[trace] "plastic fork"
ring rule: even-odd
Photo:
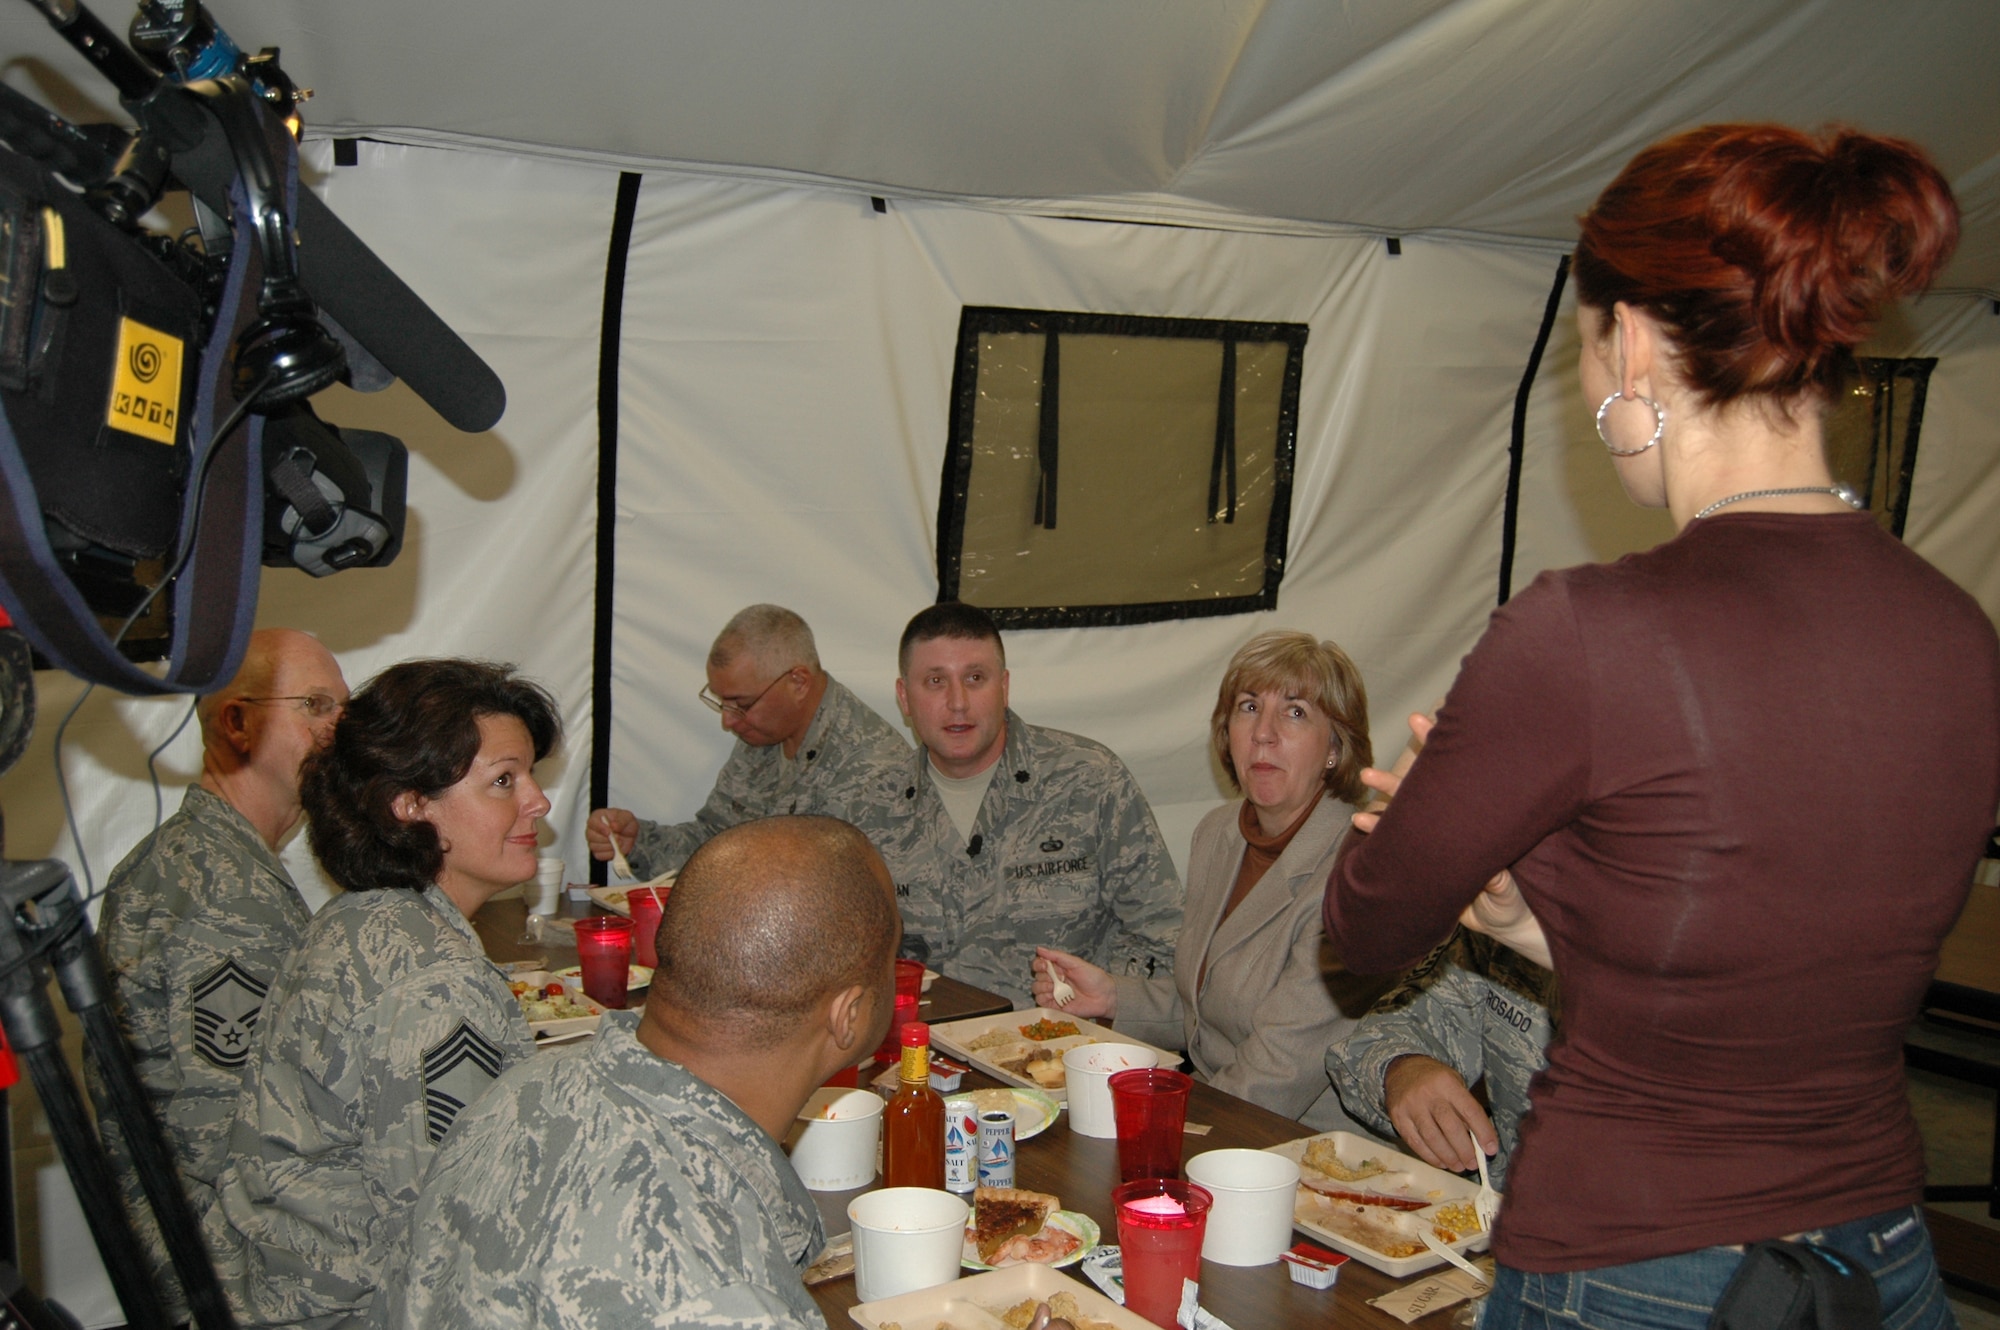
[[[1482,1228],[1490,1233],[1501,1205],[1502,1196],[1491,1185],[1486,1155],[1474,1132],[1472,1138],[1481,1178],[1481,1186],[1473,1201],[1474,1212]]]
[[[612,851],[611,866],[628,881],[638,881],[638,876],[632,869],[618,842],[617,836],[611,829],[608,813],[604,820],[606,833],[610,840]]]
[[[1428,1224],[1420,1223],[1417,1231],[1419,1236],[1429,1250],[1470,1275],[1484,1287],[1490,1282],[1487,1276],[1481,1269],[1452,1250],[1437,1238]]]
[[[1076,996],[1075,990],[1060,970],[1050,965],[1050,976],[1052,980],[1052,999],[1057,1007],[1066,1009]]]

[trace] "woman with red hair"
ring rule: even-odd
[[[1529,951],[1543,948],[1564,987],[1565,1023],[1533,1095],[1494,1244],[1501,1268],[1481,1325],[1702,1326],[1754,1242],[1795,1237],[1871,1272],[1888,1326],[1950,1325],[1919,1206],[1925,1162],[1904,1089],[1900,1044],[1961,907],[2000,793],[2000,643],[1978,604],[1881,528],[1829,474],[1821,420],[1873,318],[1889,300],[1924,289],[1956,244],[1957,211],[1942,176],[1912,144],[1857,134],[1741,125],[1703,128],[1654,145],[1631,162],[1585,215],[1575,261],[1583,388],[1622,484],[1634,502],[1669,510],[1679,534],[1646,554],[1544,575],[1498,612],[1467,660],[1409,774],[1366,777],[1394,799],[1369,835],[1351,837],[1327,886],[1326,929],[1349,969],[1367,972],[1415,963],[1461,915]]]

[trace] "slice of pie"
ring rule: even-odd
[[[990,1265],[1001,1247],[1017,1236],[1031,1237],[1040,1232],[1046,1219],[1061,1207],[1059,1198],[1049,1194],[1014,1188],[982,1187],[975,1190],[973,1220],[975,1245],[981,1261]]]

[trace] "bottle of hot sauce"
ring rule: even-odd
[[[945,1110],[943,1098],[929,1083],[930,1030],[927,1024],[911,1021],[900,1030],[901,1056],[898,1093],[889,1101],[884,1114],[884,1187],[907,1186],[945,1188]]]

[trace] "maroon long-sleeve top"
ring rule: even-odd
[[[1564,994],[1565,1022],[1534,1093],[1495,1246],[1503,1262],[1530,1271],[1570,1271],[1793,1233],[1914,1203],[1924,1182],[1922,1149],[1905,1097],[1900,1042],[1959,912],[2000,796],[2000,649],[1991,623],[1972,599],[1863,515],[1723,513],[1640,556],[1545,575],[1496,614],[1452,688],[1427,746],[1374,835],[1351,837],[1328,882],[1326,929],[1349,969],[1364,973],[1412,964],[1440,939],[1494,871],[1509,865],[1546,932]]]

